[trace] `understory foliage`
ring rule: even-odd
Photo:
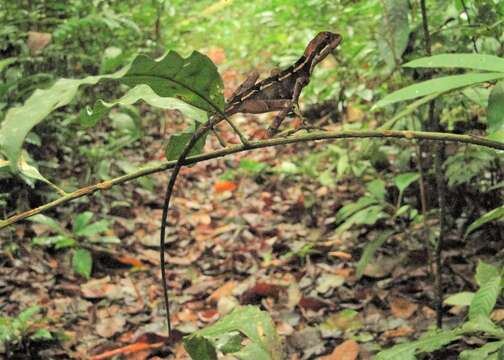
[[[149,127],[158,126],[167,110],[183,115],[186,128],[170,136],[164,147],[165,159],[175,160],[198,127],[225,107],[223,72],[235,67],[267,69],[291,65],[318,30],[340,32],[344,40],[340,51],[315,73],[303,95],[308,113],[324,102],[333,112],[324,121],[339,122],[343,130],[430,130],[426,104],[434,100],[434,118],[440,130],[504,142],[504,5],[498,0],[429,1],[428,10],[433,56],[427,57],[419,2],[403,0],[343,1],[195,1],[78,1],[47,0],[42,2],[1,0],[0,65],[0,207],[4,218],[56,199],[89,184],[114,179],[160,161],[130,163],[124,152],[140,150],[146,141],[162,141],[146,134]],[[350,235],[359,241],[359,235],[375,229],[379,234],[363,246],[355,271],[360,280],[382,246],[435,248],[440,230],[432,147],[423,143],[362,140],[328,145],[319,150],[274,166],[254,160],[245,161],[221,175],[224,181],[246,176],[264,179],[273,176],[300,181],[315,181],[331,190],[347,180],[359,178],[361,192],[336,210],[329,226],[336,237]],[[504,206],[501,201],[504,188],[503,152],[470,145],[446,145],[443,149],[442,169],[447,195],[455,199],[444,210],[448,232],[462,241],[497,241],[503,237]],[[467,308],[467,320],[450,327],[429,330],[416,339],[386,348],[376,343],[375,359],[414,359],[417,355],[435,352],[469,336],[479,337],[481,346],[472,346],[460,352],[460,359],[500,359],[504,350],[504,329],[490,317],[501,297],[504,272],[500,265],[478,261],[475,275],[476,291],[453,294],[444,300],[446,305]],[[87,279],[93,276],[93,249],[99,245],[108,248],[121,241],[111,233],[110,213],[128,205],[128,198],[116,187],[111,188],[108,200],[100,192],[93,201],[86,197],[62,210],[32,216],[31,223],[48,228],[30,239],[32,245],[52,251],[67,251],[74,272]],[[239,307],[219,321],[184,338],[184,346],[193,359],[216,359],[219,354],[229,354],[241,359],[282,359],[281,343],[270,315],[254,306]],[[0,340],[7,345],[28,337],[51,337],[51,332],[28,331],[29,318],[40,310],[30,307],[16,317],[0,317]],[[19,250],[13,230],[6,229],[1,244],[10,255]],[[291,257],[307,258],[312,250],[308,243],[287,253]],[[202,137],[190,155],[203,153],[207,138]],[[155,191],[150,179],[139,178],[142,190]],[[396,234],[407,234],[410,244],[394,244]],[[306,194],[306,209],[318,201],[314,194]],[[215,55],[225,49],[225,61]]]

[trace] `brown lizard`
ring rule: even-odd
[[[310,77],[315,66],[337,48],[343,38],[338,34],[327,32],[321,32],[308,44],[302,57],[293,65],[284,70],[280,71],[261,81],[256,83],[258,76],[255,74],[247,79],[235,92],[226,103],[224,113],[215,107],[217,113],[209,119],[207,123],[197,129],[181,153],[173,169],[165,194],[161,224],[160,245],[160,260],[168,329],[169,336],[171,333],[171,327],[169,307],[168,290],[165,265],[165,235],[169,205],[177,177],[187,157],[198,140],[218,123],[225,119],[231,124],[240,137],[245,147],[249,143],[227,117],[237,113],[263,113],[275,111],[280,111],[267,131],[271,135],[275,134],[286,116],[298,108],[298,100],[302,89],[309,83]]]
[[[226,116],[230,116],[236,113],[253,113],[255,114],[276,111],[281,111],[276,117],[268,130],[269,136],[273,136],[277,131],[285,117],[290,113],[294,112],[299,108],[298,102],[301,91],[309,83],[311,75],[315,66],[335,50],[340,43],[342,38],[339,34],[328,32],[321,32],[308,44],[302,57],[294,64],[285,70],[279,71],[267,78],[259,82],[255,83],[258,77],[258,73],[253,73],[238,89],[230,98],[227,102],[225,109]]]

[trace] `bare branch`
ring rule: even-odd
[[[231,146],[215,151],[187,158],[182,164],[188,165],[249,150],[316,140],[330,140],[360,138],[396,138],[410,140],[416,139],[449,142],[456,142],[477,145],[498,150],[504,151],[504,143],[490,140],[477,136],[446,133],[416,131],[371,130],[367,131],[332,131],[314,132],[287,137],[275,138],[250,142],[245,147],[243,144]],[[8,226],[35,215],[64,204],[84,196],[88,196],[97,191],[102,191],[144,176],[174,168],[176,161],[166,161],[159,165],[145,168],[107,181],[84,187],[38,207],[12,216],[0,222],[0,230]]]

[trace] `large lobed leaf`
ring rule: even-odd
[[[199,121],[203,117],[188,106],[180,106],[180,100],[203,111],[215,113],[224,110],[224,98],[222,92],[223,84],[217,69],[208,57],[195,51],[189,58],[184,58],[172,51],[158,61],[143,55],[137,56],[131,64],[113,74],[100,76],[92,76],[81,79],[61,79],[55,82],[53,86],[47,89],[35,91],[22,106],[9,109],[0,128],[0,148],[7,156],[11,170],[15,172],[20,170],[18,160],[20,156],[23,142],[30,131],[53,111],[68,104],[72,101],[81,85],[93,85],[104,79],[116,79],[130,86],[145,85],[149,87],[151,91],[144,87],[133,88],[130,93],[125,95],[119,102],[132,103],[140,99],[144,99],[152,105],[167,108],[174,108],[185,112],[190,116],[197,116]],[[110,104],[99,102],[95,107],[95,112],[89,111],[83,115],[85,122],[91,125],[104,115],[114,103]],[[172,102],[162,101],[153,95],[152,90],[158,97],[173,98]]]
[[[165,149],[165,155],[167,160],[174,160],[178,159],[181,154],[184,150],[186,145],[190,140],[193,136],[199,125],[195,120],[187,129],[182,132],[175,134],[171,136]],[[188,155],[189,156],[197,155],[202,152],[207,138],[207,134],[204,134],[196,143]]]
[[[80,115],[81,125],[88,127],[95,126],[97,122],[107,114],[114,106],[123,106],[132,105],[141,100],[152,106],[163,109],[178,110],[190,118],[202,123],[207,120],[206,112],[190,105],[179,99],[171,97],[162,97],[158,95],[147,85],[137,85],[120,98],[111,102],[107,102],[100,100],[96,102],[93,108],[88,107],[82,110]]]
[[[144,55],[140,55],[135,58],[127,73],[120,81],[130,86],[134,86],[142,84],[147,84],[153,89],[155,93],[162,97],[174,97],[205,111],[213,113],[224,110],[223,83],[215,65],[207,56],[195,51],[187,58],[183,58],[174,51],[170,51],[165,57],[158,61]]]
[[[60,79],[54,83],[52,87],[43,90],[37,89],[27,100],[22,106],[12,108],[8,110],[0,128],[0,148],[5,154],[10,163],[10,166],[13,171],[17,171],[19,166],[18,161],[20,157],[22,145],[26,136],[31,130],[35,126],[53,111],[68,104],[76,95],[79,86],[95,84],[103,77],[99,76],[91,76],[83,79]],[[120,76],[126,72],[122,69],[122,74],[119,72],[110,77],[116,77]]]

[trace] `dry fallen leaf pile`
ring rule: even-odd
[[[323,186],[311,178],[266,172],[251,177],[236,170],[241,158],[253,159],[272,168],[310,152],[314,144],[299,144],[275,149],[271,148],[199,164],[183,170],[177,185],[167,238],[168,272],[173,324],[177,331],[173,339],[166,338],[158,253],[159,229],[163,190],[168,174],[155,174],[156,191],[148,192],[133,182],[103,195],[110,201],[118,194],[130,205],[110,212],[114,234],[121,239],[121,244],[107,249],[92,248],[94,263],[92,278],[88,281],[72,273],[67,252],[41,249],[29,245],[34,229],[26,223],[16,225],[16,244],[20,247],[15,257],[4,250],[0,256],[0,309],[3,315],[14,316],[30,305],[37,304],[43,308],[43,319],[35,325],[59,334],[60,340],[50,342],[33,350],[42,358],[89,358],[97,360],[110,358],[133,359],[188,358],[181,344],[181,337],[205,326],[226,315],[239,304],[256,304],[270,313],[284,342],[286,359],[309,359],[340,360],[369,359],[378,349],[417,335],[434,322],[432,286],[425,264],[425,252],[406,248],[407,235],[399,235],[379,252],[374,262],[367,267],[362,278],[358,280],[354,269],[364,244],[376,236],[379,230],[347,232],[340,236],[334,234],[334,215],[342,205],[358,198],[363,190],[357,179],[343,179],[334,187]],[[472,268],[466,263],[461,263],[460,250],[445,253],[452,267],[461,267],[449,274],[449,292],[456,292],[470,286]],[[145,154],[132,153],[127,156],[136,163],[160,157],[159,141],[147,144]],[[241,117],[238,122],[253,134],[260,124]],[[100,205],[92,200],[89,210],[100,213]],[[229,169],[234,169],[234,178],[220,178]],[[224,132],[227,141],[233,138],[229,132]],[[465,316],[462,308],[455,316]]]

